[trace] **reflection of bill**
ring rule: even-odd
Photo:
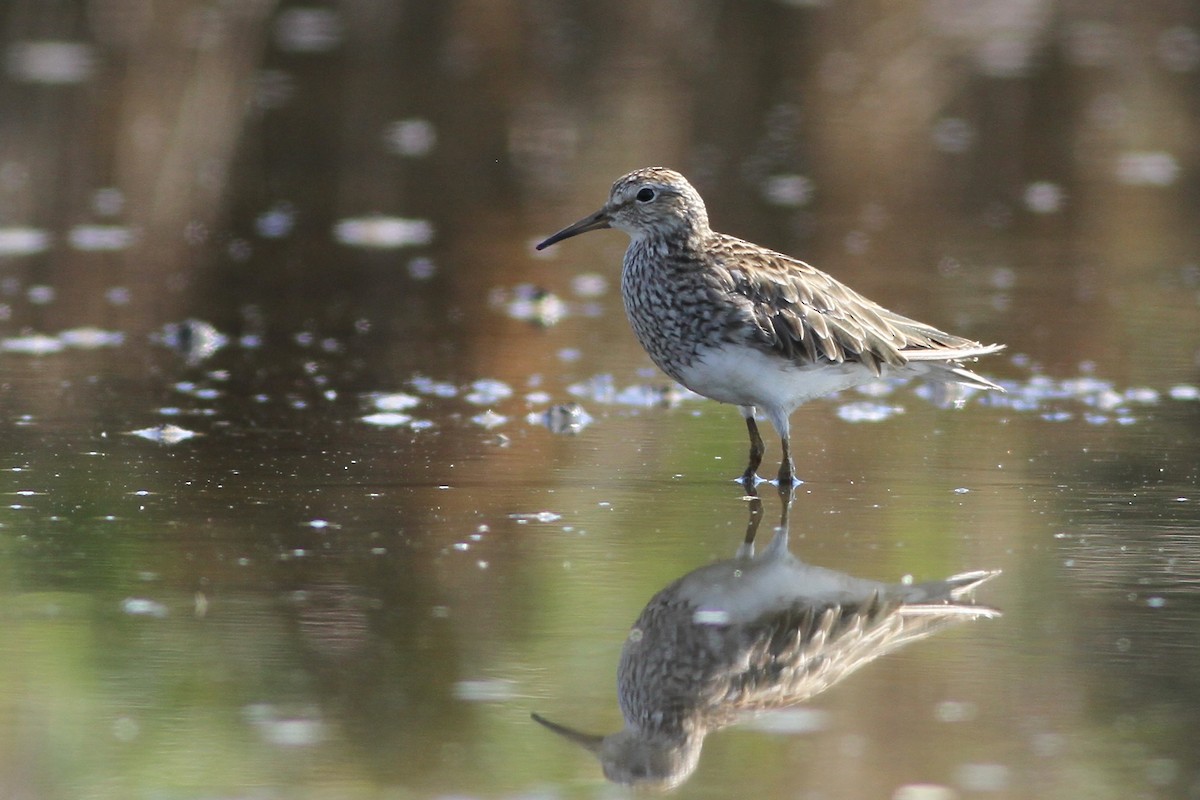
[[[762,515],[760,500],[753,499],[747,539],[735,558],[696,569],[654,595],[635,623],[623,648],[618,671],[618,692],[625,728],[607,736],[584,734],[533,714],[535,721],[588,749],[600,759],[606,777],[614,782],[671,788],[683,782],[695,770],[705,735],[749,714],[796,705],[820,693],[877,657],[964,620],[998,616],[998,610],[973,604],[969,592],[999,572],[975,571],[932,582],[911,585],[879,583],[799,562],[788,550],[786,506],[779,532],[759,556],[754,556],[752,542]]]

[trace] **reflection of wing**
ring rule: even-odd
[[[722,268],[718,273],[722,290],[747,299],[748,311],[764,345],[799,364],[860,362],[879,374],[882,364],[898,368],[910,361],[961,361],[1001,350],[1003,345],[986,345],[951,334],[886,309],[814,267],[783,254],[768,251],[731,236],[716,233],[710,252],[720,257]],[[968,373],[958,377],[986,388],[998,388],[991,382]]]
[[[962,620],[997,614],[991,609],[956,600],[997,573],[977,572],[916,586],[891,586],[800,563],[784,551],[781,558],[737,559],[701,568],[668,587],[653,598],[635,624],[623,651],[618,676],[621,710],[630,726],[682,736],[697,729],[722,727],[744,714],[797,704],[825,690],[875,658]]]
[[[705,693],[712,698],[709,710],[712,726],[724,725],[744,713],[773,709],[800,703],[832,686],[872,660],[912,642],[920,640],[956,622],[993,613],[987,609],[966,605],[908,605],[900,598],[885,599],[877,591],[865,603],[791,609],[747,627],[743,633],[746,643],[745,657],[710,675]]]

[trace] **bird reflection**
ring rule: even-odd
[[[533,714],[532,719],[595,754],[609,781],[666,789],[680,785],[696,768],[705,736],[749,714],[794,706],[825,690],[878,657],[962,621],[999,615],[997,610],[972,603],[969,594],[998,571],[974,571],[931,582],[909,585],[874,582],[801,562],[788,550],[788,510],[792,493],[780,491],[784,509],[774,539],[756,556],[754,540],[763,516],[762,501],[751,490],[750,517],[744,541],[734,558],[696,569],[655,594],[634,624],[623,647],[618,670],[618,695],[625,728],[610,735],[586,734]]]

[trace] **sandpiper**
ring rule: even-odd
[[[985,344],[951,334],[886,309],[805,262],[711,229],[702,197],[680,173],[658,166],[631,171],[613,184],[608,201],[601,209],[552,235],[536,246],[539,250],[580,233],[607,228],[621,229],[632,238],[624,257],[621,286],[627,316],[638,339],[652,359],[667,375],[700,395],[741,408],[750,438],[749,461],[741,481],[752,486],[765,449],[754,417],[761,408],[780,436],[783,451],[778,477],[779,486],[795,485],[789,442],[789,416],[804,401],[886,377],[923,375],[936,382],[1003,391],[997,384],[964,368],[962,363],[1001,350],[1005,345]]]
[[[706,735],[757,713],[793,707],[828,689],[878,657],[964,621],[999,616],[998,610],[972,602],[972,591],[999,572],[975,571],[920,584],[887,584],[804,563],[789,552],[786,499],[783,520],[770,544],[756,557],[752,545],[761,517],[761,503],[754,498],[745,542],[734,558],[694,570],[654,595],[635,622],[622,649],[618,671],[618,696],[624,722],[623,730],[607,735],[587,734],[535,714],[532,719],[592,752],[601,762],[606,777],[615,782],[665,789],[679,785],[695,770]]]

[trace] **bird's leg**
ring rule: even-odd
[[[755,482],[757,469],[761,464],[765,451],[765,447],[755,420],[753,407],[742,407],[742,412],[745,416],[750,442],[749,459],[747,467],[742,477],[742,482],[746,487],[749,494]]]
[[[782,438],[783,455],[780,466],[778,476],[778,485],[781,492],[787,487],[792,487],[794,484],[794,473],[793,464],[790,455],[788,438]]]
[[[755,487],[751,484],[746,486],[747,495],[744,499],[749,501],[749,515],[743,543],[739,548],[737,553],[737,557],[752,557],[754,553],[754,543],[764,515],[763,505]]]
[[[795,490],[794,484],[787,486],[780,484],[777,488],[781,503],[781,513],[780,517],[779,528],[785,530],[789,527],[789,522],[790,504],[794,498]]]

